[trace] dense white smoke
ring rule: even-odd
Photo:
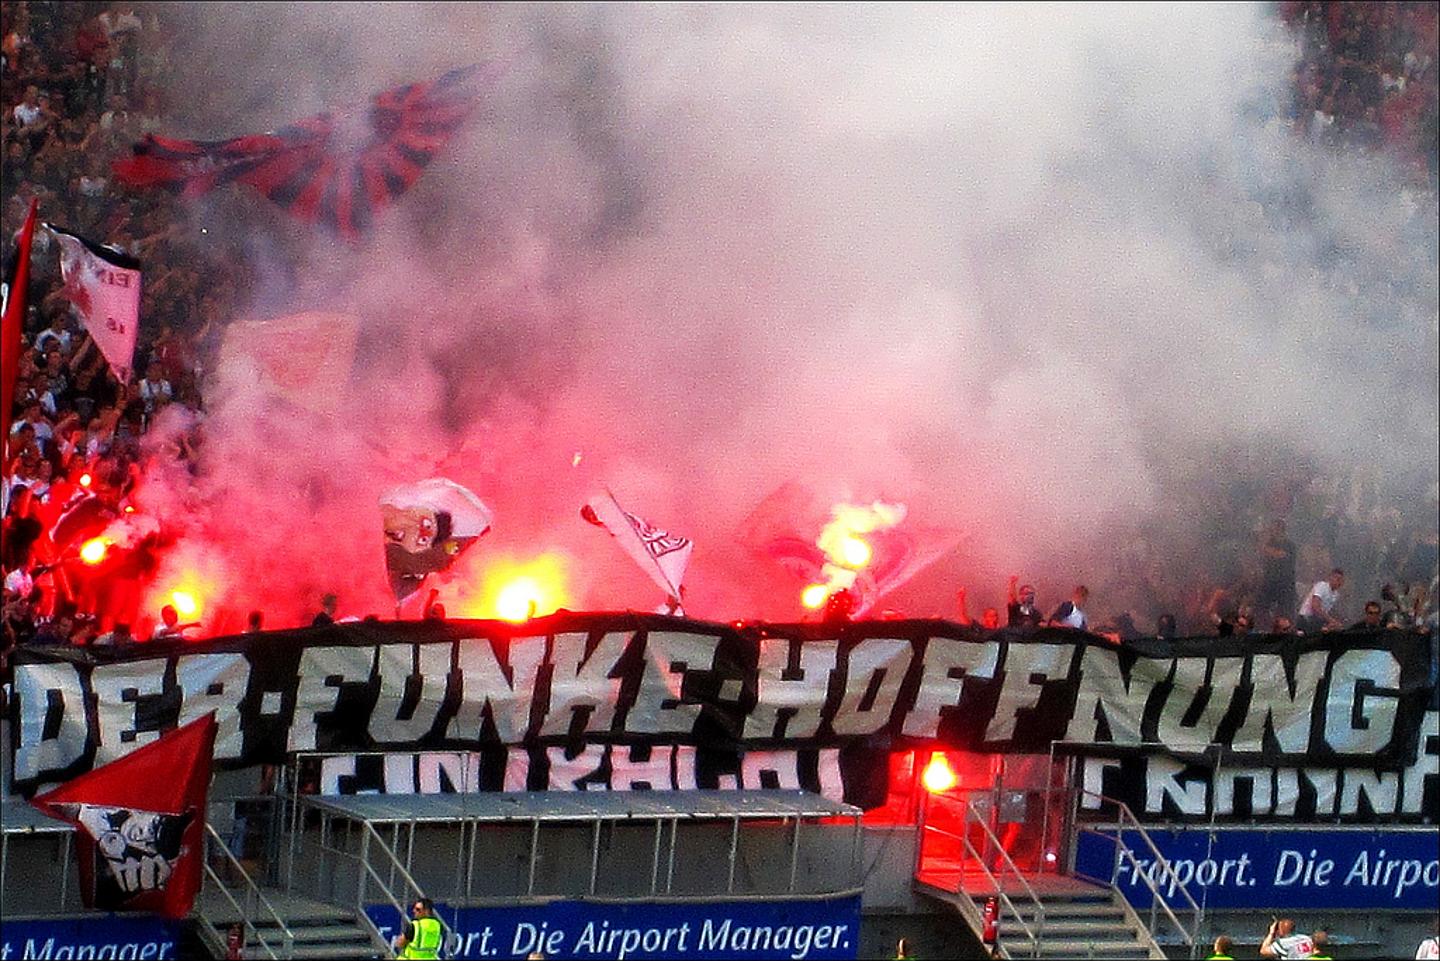
[[[272,627],[296,622],[321,590],[339,590],[346,613],[387,612],[376,495],[388,485],[441,473],[476,490],[497,512],[495,532],[472,551],[446,593],[453,615],[490,560],[560,549],[573,557],[572,606],[649,607],[655,590],[576,510],[601,481],[646,519],[695,537],[689,608],[700,617],[795,616],[795,588],[751,557],[734,533],[753,506],[780,483],[798,478],[908,504],[911,519],[964,532],[962,548],[893,599],[910,614],[949,613],[953,587],[968,581],[974,604],[995,603],[1011,569],[1037,581],[1046,605],[1088,580],[1100,615],[1138,604],[1133,571],[1158,564],[1173,580],[1228,568],[1226,555],[1255,549],[1225,528],[1236,495],[1260,500],[1276,478],[1374,472],[1373,499],[1396,505],[1409,524],[1435,522],[1424,493],[1437,476],[1436,211],[1387,159],[1319,149],[1279,121],[1297,51],[1263,8],[1228,5],[702,6],[208,5],[173,7],[177,85],[170,134],[215,137],[262,129],[479,59],[509,64],[468,126],[359,246],[319,235],[245,193],[215,193],[193,211],[215,242],[243,244],[259,267],[247,318],[318,308],[358,315],[363,329],[343,416],[275,416],[244,371],[218,370],[211,384],[206,471],[169,519],[190,525],[170,568],[208,564],[236,607],[267,607]]]

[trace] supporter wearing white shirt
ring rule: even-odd
[[[1302,632],[1312,633],[1327,629],[1337,629],[1343,626],[1337,615],[1339,592],[1345,582],[1344,571],[1336,567],[1325,580],[1318,581],[1307,595],[1299,609],[1297,625]]]
[[[1422,941],[1418,947],[1415,956],[1416,961],[1440,961],[1440,936],[1432,936]]]
[[[26,89],[23,101],[15,106],[13,115],[17,123],[23,127],[29,126],[38,122],[43,115],[43,111],[38,101],[39,92],[37,87],[31,86]]]
[[[1088,622],[1083,607],[1088,601],[1088,589],[1083,585],[1077,585],[1072,594],[1072,599],[1061,604],[1050,618],[1050,627],[1067,627],[1079,630],[1085,630]]]
[[[1310,958],[1315,952],[1314,944],[1308,935],[1296,934],[1294,920],[1283,918],[1272,922],[1265,938],[1258,949],[1261,957],[1298,961]]]

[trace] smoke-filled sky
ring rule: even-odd
[[[1087,580],[1100,617],[1137,603],[1121,558],[1141,556],[1177,572],[1214,569],[1230,499],[1289,475],[1370,473],[1412,526],[1436,522],[1426,491],[1437,477],[1436,214],[1388,160],[1320,150],[1279,122],[1297,49],[1263,8],[1231,5],[595,6],[209,3],[170,7],[177,90],[165,133],[213,138],[271,127],[476,60],[504,64],[474,118],[359,245],[312,232],[247,194],[222,190],[193,209],[215,243],[242,244],[259,271],[244,320],[322,309],[360,318],[357,358],[341,416],[276,415],[243,369],[218,370],[209,386],[208,467],[198,486],[162,510],[188,533],[168,563],[213,581],[234,608],[266,607],[272,627],[297,622],[324,589],[340,592],[342,613],[388,612],[376,497],[387,486],[440,473],[472,488],[495,510],[496,524],[442,590],[452,614],[466,612],[489,566],[554,550],[567,555],[572,606],[648,608],[660,600],[649,580],[577,513],[585,496],[607,483],[629,510],[698,541],[687,581],[693,615],[795,617],[797,586],[754,558],[736,534],[756,504],[785,481],[907,504],[911,522],[957,530],[961,547],[890,599],[909,614],[950,613],[954,587],[969,584],[973,609],[1000,602],[1006,573],[1036,581],[1047,608]]]

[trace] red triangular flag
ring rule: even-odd
[[[212,713],[31,800],[44,814],[76,824],[82,891],[87,907],[105,910],[147,911],[179,919],[188,915],[201,885],[205,814],[217,725]]]

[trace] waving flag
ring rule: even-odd
[[[119,758],[33,799],[31,803],[48,815],[75,824],[86,843],[77,844],[82,891],[87,907],[108,911],[125,910],[156,912],[175,919],[188,916],[201,883],[205,812],[217,726],[213,712]]]
[[[589,522],[606,530],[615,538],[619,546],[665,591],[668,598],[679,599],[683,579],[694,544],[691,540],[654,527],[637,516],[622,509],[608,489],[606,494],[592,497],[581,510],[582,517]]]
[[[96,243],[70,231],[47,223],[45,227],[59,242],[65,295],[77,308],[89,333],[120,383],[127,383],[131,377],[138,328],[141,287],[141,264],[116,248]]]
[[[114,162],[114,171],[120,182],[133,187],[157,186],[193,198],[231,181],[246,184],[302,221],[322,224],[351,239],[368,229],[376,213],[408,191],[477,106],[479,87],[502,72],[496,65],[474,65],[453,70],[432,81],[405,85],[377,94],[366,107],[323,113],[270,133],[246,135],[219,141],[182,140],[151,135],[134,145],[131,157]]]
[[[457,557],[491,528],[492,512],[473,492],[445,478],[432,478],[393,489],[381,496],[381,506],[386,542],[386,563],[394,596],[398,604],[419,590],[426,576],[448,569]]]
[[[821,592],[805,604],[818,607],[833,589],[847,588],[859,599],[855,612],[859,616],[874,608],[881,598],[910,580],[956,547],[962,538],[956,531],[913,524],[903,503],[851,503],[847,492],[836,490],[822,491],[794,482],[786,482],[761,502],[743,524],[739,538],[756,554],[782,568],[798,580]]]
[[[349,314],[311,311],[266,320],[238,321],[227,325],[220,355],[220,368],[236,375],[248,389],[253,389],[322,415],[332,415],[343,409],[344,393],[354,362],[360,320]]]
[[[31,251],[37,211],[37,201],[32,198],[26,218],[18,235],[16,247],[4,273],[0,296],[4,303],[0,310],[0,422],[5,426],[0,431],[0,454],[8,465],[9,427],[13,413],[14,394],[18,378],[18,368],[21,351],[21,338],[26,313]]]

